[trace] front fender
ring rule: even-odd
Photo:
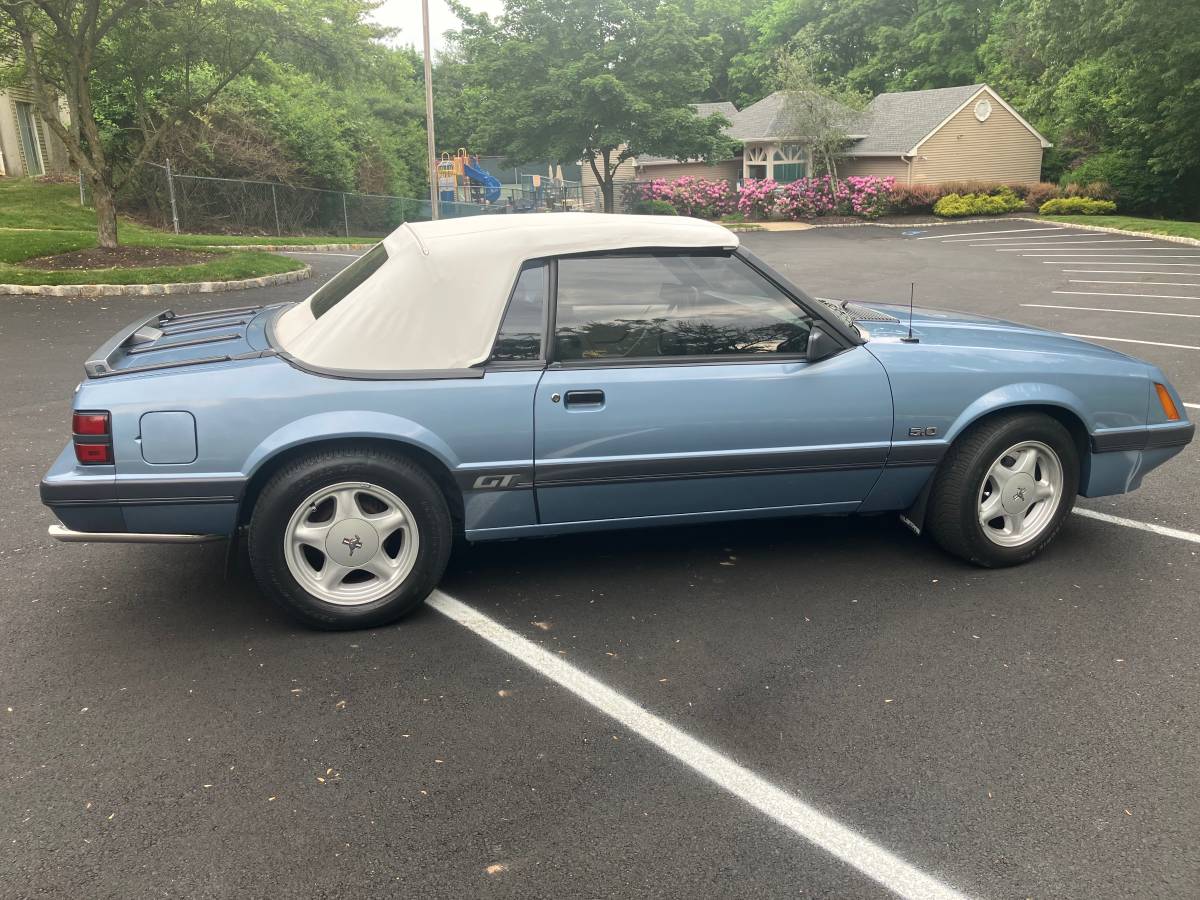
[[[1098,424],[1080,397],[1070,390],[1058,385],[1036,382],[1025,382],[1001,386],[984,394],[965,407],[954,420],[944,436],[947,444],[951,443],[967,428],[986,415],[1005,409],[1034,406],[1053,406],[1068,411],[1081,421],[1089,434],[1095,431]],[[1131,420],[1123,424],[1135,424]],[[1145,410],[1138,410],[1139,415]]]
[[[460,464],[459,458],[443,440],[426,428],[407,418],[369,410],[338,410],[311,415],[291,422],[274,431],[256,446],[247,458],[242,470],[247,477],[251,477],[266,463],[279,454],[297,446],[320,440],[366,438],[375,438],[399,441],[419,447],[439,459],[449,470],[454,471]]]

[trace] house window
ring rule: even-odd
[[[798,179],[805,177],[805,164],[802,162],[798,163],[776,163],[774,166],[774,178],[778,183],[783,184],[789,183]]]
[[[44,175],[44,169],[38,144],[38,134],[35,115],[32,104],[18,101],[15,105],[20,144],[25,160],[26,176],[33,176]]]
[[[767,169],[766,165],[760,164],[752,164],[747,166],[747,176],[752,179],[765,179],[767,176]]]

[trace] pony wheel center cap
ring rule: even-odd
[[[1003,489],[1002,504],[1006,513],[1013,514],[1020,514],[1027,510],[1035,500],[1036,483],[1030,475],[1022,473],[1012,477]]]
[[[329,530],[325,547],[327,555],[340,565],[355,568],[360,567],[375,556],[379,549],[379,537],[374,527],[364,519],[349,518],[339,522]]]

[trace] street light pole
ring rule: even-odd
[[[429,15],[429,0],[422,0],[422,16],[424,51],[424,71],[427,136],[427,156],[428,160],[431,209],[431,217],[434,221],[440,218],[439,209],[438,181],[434,124],[434,115],[432,83],[431,49]]]

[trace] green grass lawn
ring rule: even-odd
[[[0,284],[118,284],[163,283],[241,279],[296,270],[304,266],[300,261],[263,252],[214,252],[212,262],[191,265],[55,272],[21,267],[18,263],[29,259],[96,247],[94,211],[80,207],[78,185],[46,183],[28,179],[0,179]],[[122,245],[194,249],[208,247],[249,248],[274,244],[307,245],[334,243],[372,243],[377,239],[363,238],[175,234],[154,229],[121,217],[117,234]]]
[[[0,263],[0,283],[25,285],[118,284],[154,284],[236,280],[292,271],[303,267],[303,263],[291,258],[260,251],[244,250],[214,251],[212,261],[188,265],[58,271],[47,271]]]
[[[1143,218],[1119,215],[1090,216],[1084,215],[1053,215],[1040,218],[1068,224],[1094,225],[1115,228],[1133,232],[1184,237],[1200,239],[1200,222],[1178,221]]]

